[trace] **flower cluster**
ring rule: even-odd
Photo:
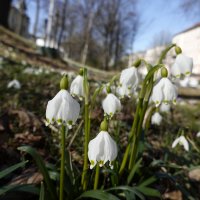
[[[140,60],[136,65],[123,70],[120,75],[119,84],[115,92],[111,92],[112,83],[110,81],[106,86],[106,97],[102,102],[102,106],[105,118],[101,125],[101,129],[97,136],[88,143],[88,156],[90,163],[90,169],[94,168],[96,164],[101,167],[108,162],[110,167],[113,168],[113,161],[116,159],[118,151],[116,142],[112,138],[108,132],[108,120],[111,120],[114,115],[121,110],[122,106],[120,100],[120,98],[132,96],[139,84],[139,76],[137,67],[141,64]],[[162,117],[158,111],[159,108],[161,112],[168,112],[170,109],[170,103],[176,104],[177,94],[177,89],[174,83],[172,82],[171,77],[180,78],[191,74],[193,64],[192,59],[180,53],[180,50],[171,69],[171,75],[168,77],[168,70],[161,64],[156,71],[152,74],[151,82],[152,80],[152,85],[147,99],[150,98],[154,105],[153,109],[156,108],[156,112],[149,118],[152,124],[161,125]],[[78,120],[80,109],[80,104],[73,98],[78,97],[80,101],[87,97],[85,90],[87,91],[85,83],[85,75],[82,70],[81,72],[72,82],[70,88],[70,93],[67,91],[68,81],[65,76],[61,82],[61,89],[53,99],[48,102],[46,112],[46,116],[48,124],[56,122],[58,124],[62,124],[66,125],[70,128]],[[172,147],[173,149],[178,143],[184,146],[185,150],[189,151],[189,146],[187,141],[183,135],[173,142]],[[150,84],[150,79],[145,82],[146,86],[145,90],[148,90],[148,84]],[[142,99],[147,97],[142,93]],[[149,71],[152,68],[151,65]]]

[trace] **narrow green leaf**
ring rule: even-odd
[[[23,166],[29,161],[23,161],[21,162],[11,166],[4,170],[0,172],[0,179],[3,178],[14,171],[21,167],[25,167]]]
[[[57,200],[57,197],[55,188],[51,179],[50,179],[48,171],[43,160],[42,161],[42,157],[36,152],[36,150],[29,146],[21,146],[23,147],[19,147],[18,150],[23,151],[30,154],[34,159],[38,167],[44,178],[44,181],[47,186],[47,189],[50,194],[51,198],[55,200]]]
[[[139,187],[143,187],[147,186],[151,184],[157,180],[154,176],[153,176],[149,178],[144,181],[140,184],[139,183]]]
[[[141,187],[139,186],[134,188],[138,189],[137,190],[147,196],[156,197],[161,197],[161,195],[159,191],[155,189],[147,187]]]
[[[139,167],[141,162],[142,162],[142,158],[140,159],[139,159],[132,169],[129,175],[127,180],[127,184],[129,185],[133,178],[135,173]]]
[[[43,182],[41,182],[40,193],[40,195],[39,200],[44,200],[45,198],[45,190]]]
[[[0,195],[2,195],[8,192],[15,191],[20,191],[27,192],[39,195],[39,189],[33,185],[28,184],[26,185],[12,185],[4,186],[0,188]]]
[[[137,191],[135,187],[125,186],[118,186],[116,187],[110,188],[105,191],[119,190],[121,190],[130,192],[130,193],[135,195],[139,197],[140,199],[145,200],[144,196],[139,192]]]
[[[90,190],[88,191],[87,191],[80,195],[76,200],[83,198],[92,198],[100,200],[120,200],[119,198],[109,193],[102,190]]]
[[[144,196],[138,191],[137,190],[135,187],[125,186],[119,186],[111,188],[110,188],[105,191],[119,190],[121,190],[125,192],[126,191],[130,192],[132,195],[135,195],[139,197],[140,199],[145,200]]]
[[[76,183],[75,182],[75,177],[73,169],[73,164],[72,164],[70,152],[67,150],[65,154],[65,167],[66,173],[69,177],[72,184]]]

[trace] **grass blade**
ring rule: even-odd
[[[90,190],[88,191],[87,191],[80,195],[76,200],[83,198],[91,198],[101,200],[120,200],[119,198],[109,193],[102,190]]]
[[[4,186],[0,188],[0,195],[2,195],[8,192],[13,191],[20,191],[27,192],[39,195],[39,189],[33,185],[29,184],[25,185],[12,185]]]
[[[0,179],[3,178],[11,173],[21,167],[25,167],[23,166],[29,161],[23,161],[19,163],[11,166],[4,170],[0,172]]]
[[[36,150],[29,146],[21,146],[23,147],[19,147],[18,150],[23,151],[31,155],[34,159],[38,167],[44,178],[45,183],[47,187],[47,189],[52,199],[55,200],[57,199],[56,191],[52,181],[49,176],[48,170],[47,169],[43,161],[41,156],[36,152]]]
[[[142,159],[143,158],[139,159],[132,169],[129,175],[127,180],[127,184],[129,185],[133,178],[135,173],[140,166],[141,161],[142,163]]]

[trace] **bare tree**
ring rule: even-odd
[[[65,19],[67,15],[66,16],[67,6],[68,0],[64,0],[63,9],[62,10],[61,23],[60,32],[58,38],[58,49],[60,46],[62,41],[64,30],[65,32],[65,26],[66,28],[65,23],[66,22]]]
[[[116,64],[128,47],[127,47],[133,40],[137,29],[136,27],[137,23],[136,1],[126,0],[125,1],[119,0],[109,0],[111,1],[102,0],[96,21],[96,29],[97,31],[103,46],[105,55],[104,54],[105,59],[103,64],[105,69],[108,69],[109,65]]]
[[[8,19],[10,8],[12,1],[13,0],[7,0],[3,2],[1,2],[0,11],[0,25],[1,25],[8,28]]]
[[[36,4],[35,16],[35,20],[33,30],[33,35],[36,37],[38,25],[39,20],[40,6],[40,0],[35,0]]]
[[[158,46],[162,46],[170,44],[172,39],[172,34],[170,32],[166,31],[165,32],[164,30],[160,32],[155,34],[153,38],[152,43],[151,42],[150,47],[154,48]]]
[[[53,22],[54,12],[55,4],[55,0],[50,0],[49,6],[48,19],[47,25],[46,40],[46,46],[51,46],[52,38],[52,34]]]

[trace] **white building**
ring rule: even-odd
[[[177,34],[173,37],[172,42],[175,43],[182,48],[183,53],[188,56],[193,58],[194,66],[193,70],[193,74],[197,74],[200,75],[200,23],[197,24],[182,32]]]
[[[197,24],[175,35],[172,39],[172,43],[176,43],[179,47],[180,46],[184,54],[188,56],[193,58],[194,65],[193,69],[193,73],[194,77],[197,77],[194,79],[199,79],[200,72],[200,23]],[[132,61],[138,58],[143,58],[148,62],[151,64],[156,64],[157,60],[158,60],[161,53],[166,47],[167,46],[157,46],[157,47],[150,49],[146,50],[146,52],[138,52],[132,55]],[[174,49],[173,49],[168,52],[168,53],[164,62],[168,68],[174,63],[175,53]],[[145,75],[146,73],[145,67],[140,69],[141,74]]]

